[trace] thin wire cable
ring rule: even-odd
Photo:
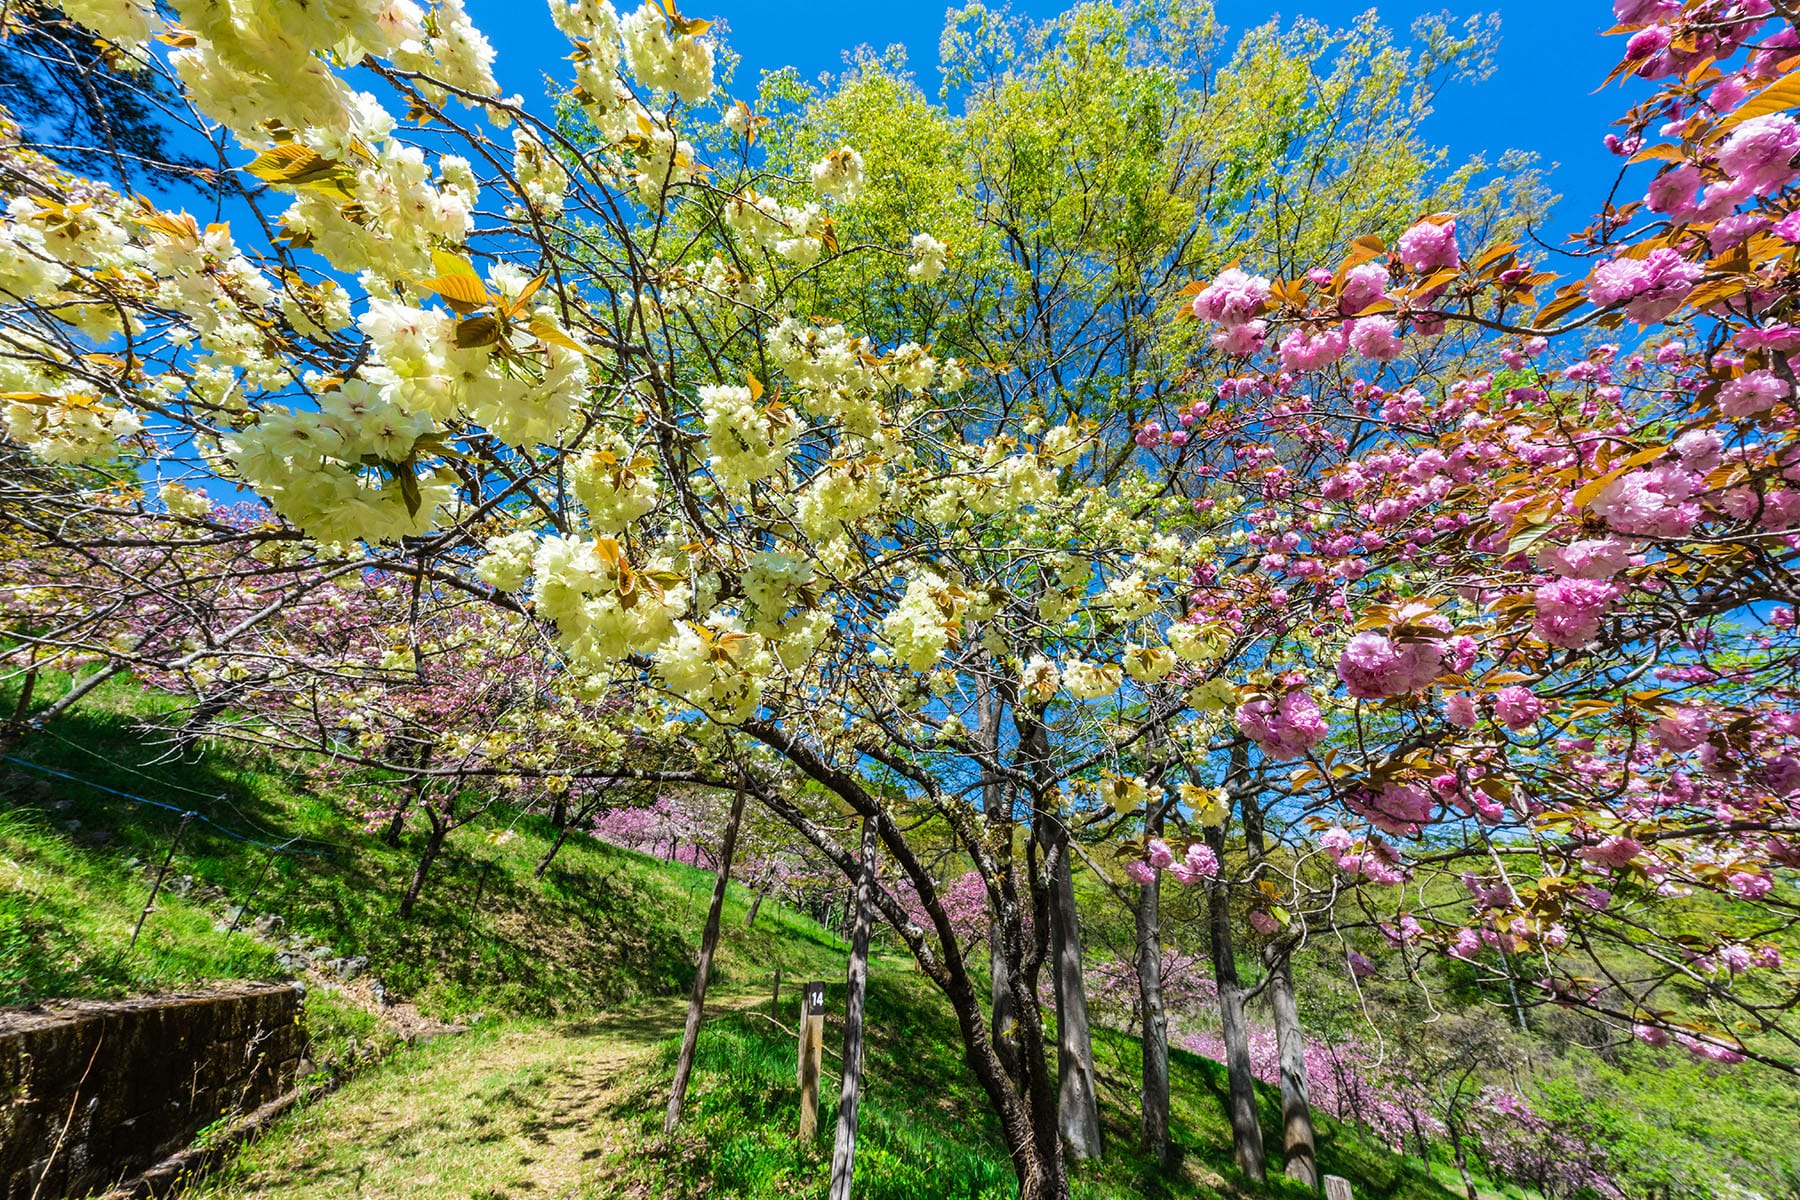
[[[259,840],[231,829],[198,812],[131,794],[52,768],[6,754],[5,761],[79,784],[104,793],[182,816],[189,815],[231,838],[278,853],[298,854],[311,856],[338,857],[347,852],[342,850],[317,850],[291,847],[291,842],[279,845]]]
[[[49,736],[69,747],[112,768],[132,774],[155,783],[160,787],[183,792],[225,804],[248,823],[256,825],[255,820],[227,795],[194,788],[160,778],[141,769],[119,761],[58,733],[54,729],[46,728],[38,732]],[[329,840],[298,835],[288,840],[332,845]],[[263,829],[262,833],[269,837],[277,836],[274,831]]]

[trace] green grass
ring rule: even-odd
[[[659,1144],[656,1102],[672,1073],[676,1042],[662,1045],[655,1072],[640,1085],[638,1136],[652,1151],[619,1156],[609,1166],[648,1195],[733,1197],[746,1200],[825,1195],[836,1094],[836,1061],[826,1055],[819,1142],[805,1147],[795,1141],[798,1105],[793,1038],[757,1013],[740,1011],[709,1023],[699,1043],[688,1123],[675,1143]],[[855,1195],[872,1200],[903,1200],[921,1196],[981,1200],[1012,1196],[1016,1185],[999,1131],[962,1059],[950,1015],[908,963],[891,958],[876,963],[870,988],[865,1092],[860,1110]],[[1137,1147],[1138,1042],[1123,1033],[1099,1029],[1095,1045],[1106,1146],[1104,1160],[1077,1169],[1073,1193],[1080,1200],[1268,1194],[1299,1199],[1313,1194],[1279,1176],[1279,1153],[1267,1189],[1257,1187],[1235,1170],[1225,1110],[1226,1089],[1223,1065],[1172,1050],[1172,1134],[1183,1155],[1175,1173],[1163,1176]],[[1448,1200],[1449,1194],[1420,1164],[1397,1156],[1353,1130],[1322,1118],[1318,1153],[1323,1170],[1350,1179],[1358,1197],[1373,1200]],[[1260,1096],[1266,1140],[1279,1148],[1279,1097],[1265,1088]],[[825,1045],[834,1049],[842,1033],[829,1018]],[[842,1012],[841,995],[828,994],[827,1012]]]
[[[213,930],[235,903],[282,917],[288,927],[344,956],[364,955],[389,989],[438,1016],[582,1014],[638,997],[681,994],[689,985],[713,875],[572,835],[541,880],[533,871],[556,835],[546,819],[499,808],[451,835],[410,921],[398,918],[398,902],[417,860],[422,834],[408,833],[396,849],[345,817],[354,779],[324,789],[307,783],[292,765],[263,754],[208,749],[189,762],[159,762],[162,747],[144,743],[136,719],[157,698],[121,684],[14,751],[18,758],[79,778],[77,783],[10,763],[0,764],[0,862],[8,886],[0,894],[0,1004],[51,996],[104,996],[279,974],[270,950],[242,932],[229,938]],[[842,942],[774,902],[762,906],[755,930],[741,933],[750,896],[734,883],[723,920],[740,931],[724,945],[713,969],[721,986],[761,986],[778,963],[789,976],[840,970]],[[130,928],[180,821],[180,815],[95,789],[87,783],[196,812],[217,823],[190,822],[169,874],[188,900],[165,890],[134,953],[124,951]],[[228,835],[219,826],[271,846],[302,839],[285,855]]]
[[[265,979],[278,975],[273,952],[245,935],[228,936],[214,928],[219,916],[203,906],[170,894],[160,897],[135,950],[127,950],[132,930],[149,892],[149,876],[125,869],[115,856],[87,851],[44,812],[0,809],[0,1004],[14,1004],[46,996],[106,995],[185,988],[220,979]]]
[[[420,834],[391,848],[345,816],[360,778],[311,785],[293,763],[250,751],[213,749],[174,763],[137,731],[139,718],[165,701],[118,683],[15,754],[83,782],[0,763],[0,1005],[58,996],[111,996],[281,975],[271,947],[244,932],[222,932],[233,903],[273,915],[338,955],[367,955],[387,988],[439,1017],[490,1016],[472,1035],[398,1052],[307,1113],[298,1114],[215,1181],[216,1195],[520,1195],[521,1179],[575,1194],[771,1198],[824,1194],[836,1068],[828,1053],[821,1142],[802,1148],[793,1139],[797,1103],[792,1036],[747,1009],[711,1019],[702,1039],[687,1123],[674,1141],[662,1141],[659,1120],[712,875],[572,836],[542,880],[533,871],[556,834],[544,819],[501,808],[453,834],[410,922],[398,918],[398,900],[416,861]],[[906,958],[877,956],[871,993],[868,1080],[859,1137],[858,1197],[1010,1197],[1014,1179],[993,1117],[965,1065],[950,1014]],[[1284,1178],[1257,1189],[1235,1172],[1225,1114],[1222,1066],[1173,1051],[1174,1138],[1183,1150],[1180,1170],[1164,1179],[1136,1148],[1138,1045],[1130,1036],[1099,1029],[1095,1045],[1108,1154],[1075,1175],[1082,1200],[1251,1194],[1302,1197]],[[732,886],[715,971],[715,995],[765,995],[777,964],[787,984],[780,1022],[792,1025],[794,985],[806,977],[841,981],[844,944],[811,921],[771,901],[746,932],[747,891]],[[1320,1119],[1320,1167],[1351,1180],[1358,1200],[1445,1200],[1458,1188],[1449,1167],[1400,1157],[1355,1130]],[[393,1051],[396,1037],[369,1012],[317,988],[307,1003],[316,1061],[363,1064]],[[180,817],[90,785],[205,815],[185,833],[165,891],[133,951],[126,942]],[[1610,1133],[1638,1146],[1699,1144],[1705,1120],[1674,1126],[1674,1103]],[[1792,1110],[1749,1088],[1741,1105],[1744,1152],[1782,1140],[1764,1127]],[[1717,1090],[1686,1065],[1666,1073],[1698,1112]],[[596,1023],[593,1014],[627,1004],[648,1015],[636,1024]],[[1265,1136],[1278,1165],[1277,1098],[1263,1093]],[[311,854],[272,855],[263,845],[291,841]],[[1644,1088],[1642,1071],[1607,1081]],[[526,1157],[541,1164],[519,1176],[511,1164]]]
[[[189,1193],[186,1200],[383,1200],[423,1194],[476,1198],[551,1195],[589,1200],[615,1196],[757,1200],[823,1197],[827,1188],[837,1062],[826,1054],[820,1138],[805,1147],[795,1140],[798,1106],[793,1038],[770,1020],[761,994],[722,993],[702,1032],[684,1123],[671,1140],[660,1129],[684,1006],[676,999],[638,1003],[600,1019],[552,1022],[516,1019],[398,1052],[339,1091],[289,1118]],[[998,1131],[961,1058],[944,1006],[906,960],[884,956],[873,963],[865,1095],[860,1114],[855,1195],[861,1200],[997,1200],[1014,1195],[1015,1183]],[[1135,1146],[1135,1043],[1123,1034],[1102,1030],[1097,1041],[1107,1157],[1076,1172],[1077,1200],[1272,1196],[1295,1200],[1314,1195],[1276,1176],[1266,1188],[1250,1184],[1232,1168],[1222,1066],[1178,1051],[1173,1054],[1174,1133],[1184,1158],[1174,1173],[1160,1177]],[[1451,1200],[1451,1194],[1418,1164],[1398,1157],[1349,1129],[1324,1120],[1320,1130],[1320,1165],[1351,1180],[1356,1196],[1369,1200]],[[1276,1097],[1262,1095],[1266,1137],[1276,1139]],[[790,1026],[797,996],[789,992],[778,1019]],[[825,1045],[835,1051],[842,1028],[829,1018]],[[842,1012],[841,993],[828,996],[828,1012]]]
[[[531,1195],[600,1197],[610,1193],[575,1182],[591,1172],[596,1145],[607,1149],[618,1119],[616,1080],[633,1069],[658,1038],[679,1027],[680,1007],[666,1004],[621,1014],[621,1022],[602,1028],[518,1019],[402,1050],[326,1098],[285,1117],[273,1130],[185,1193],[185,1200],[278,1196],[286,1200],[361,1200],[368,1197],[450,1196],[487,1198]]]

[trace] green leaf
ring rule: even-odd
[[[461,305],[473,308],[483,306],[491,302],[491,298],[480,280],[472,275],[452,274],[422,281],[417,285],[427,291],[436,293],[454,305]]]
[[[1531,525],[1513,535],[1508,544],[1508,555],[1524,553],[1545,536],[1553,526],[1548,521]]]
[[[501,333],[500,323],[494,316],[480,315],[462,321],[455,327],[455,344],[460,348],[466,349],[495,344],[499,341]]]
[[[417,477],[410,467],[403,465],[398,471],[396,477],[409,516],[416,517],[422,505],[422,498]]]

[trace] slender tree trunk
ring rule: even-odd
[[[551,846],[542,857],[534,870],[534,878],[542,879],[557,854],[565,843],[571,827],[566,824],[558,829],[558,833]]]
[[[1062,1137],[1076,1161],[1100,1157],[1102,1151],[1089,1016],[1082,971],[1083,953],[1073,884],[1072,853],[1068,831],[1058,823],[1055,828],[1051,868],[1052,966],[1058,1026],[1059,1116]]]
[[[1419,1150],[1419,1155],[1422,1161],[1429,1163],[1429,1147],[1416,1111],[1409,1107],[1408,1114]]]
[[[1235,964],[1229,905],[1229,885],[1222,875],[1208,887],[1210,949],[1214,967],[1228,1074],[1229,1112],[1237,1164],[1252,1180],[1263,1181],[1266,1173],[1264,1145],[1256,1107],[1244,1006],[1244,992]],[[1208,830],[1207,840],[1223,865],[1224,837],[1222,828]]]
[[[1467,1150],[1460,1132],[1453,1128],[1450,1133],[1454,1158],[1468,1200],[1478,1200],[1478,1194],[1468,1168]]]
[[[0,754],[9,754],[22,738],[27,727],[31,703],[39,671],[34,663],[25,673],[11,717],[0,728]]]
[[[1141,1105],[1143,1145],[1160,1168],[1166,1170],[1174,1164],[1170,1139],[1169,1051],[1166,1014],[1160,979],[1162,952],[1159,922],[1161,872],[1157,872],[1150,882],[1140,885],[1136,916],[1137,938],[1137,966],[1140,1006],[1142,1057]]]
[[[1056,950],[1053,883],[1040,868],[1040,857],[1050,846],[1051,788],[1043,782],[1048,773],[1048,734],[1040,712],[1015,709],[1014,717],[1019,733],[1018,762],[1030,771],[1033,825],[1025,844],[1034,924],[1029,956],[1025,944],[1023,907],[1014,903],[1008,916],[1006,946],[1016,1031],[1020,1085],[1029,1116],[1035,1167],[1029,1174],[1020,1167],[1022,1195],[1029,1179],[1039,1179],[1050,1195],[1067,1196],[1068,1188],[1062,1120],[1060,1077],[1050,1074],[1047,1041],[1039,988],[1042,965]]]
[[[1320,1183],[1316,1158],[1316,1141],[1307,1074],[1305,1036],[1299,1020],[1291,964],[1291,948],[1283,947],[1271,969],[1270,989],[1278,1046],[1283,1114],[1285,1170],[1287,1176],[1315,1189]]]
[[[421,775],[414,777],[404,792],[384,835],[386,845],[398,847],[409,809],[421,801],[426,787],[425,777]],[[431,748],[428,743],[421,745],[416,755],[417,767],[422,770],[430,764]]]
[[[864,817],[860,853],[862,876],[857,883],[851,952],[847,969],[846,1009],[840,1097],[829,1189],[829,1200],[850,1200],[854,1166],[859,1102],[862,1082],[864,1013],[866,1001],[867,967],[873,900],[874,866],[877,843],[875,821]]]
[[[772,863],[761,884],[755,894],[745,922],[745,929],[750,931],[754,926],[762,903],[772,888],[776,874],[776,868]]]
[[[1320,1183],[1316,1160],[1316,1142],[1305,1060],[1306,1044],[1298,1013],[1291,964],[1292,944],[1284,941],[1273,947],[1267,966],[1271,974],[1269,986],[1278,1048],[1283,1118],[1284,1171],[1287,1176],[1315,1189]],[[1263,814],[1256,795],[1245,792],[1241,810],[1252,865],[1261,865],[1267,855]]]
[[[1141,1127],[1143,1144],[1160,1169],[1166,1170],[1174,1164],[1170,1137],[1169,1053],[1166,1011],[1161,986],[1162,945],[1160,937],[1160,872],[1155,872],[1149,882],[1140,885],[1136,909],[1137,965],[1142,1054],[1141,1097]],[[1146,818],[1146,837],[1160,836],[1164,822],[1161,804],[1152,804]]]
[[[431,821],[431,831],[421,854],[417,867],[401,902],[398,915],[403,920],[410,920],[416,903],[421,893],[429,871],[439,854],[449,830],[448,819],[427,808]]]
[[[177,750],[184,755],[192,749],[209,723],[226,709],[229,699],[228,694],[222,690],[202,699],[183,722],[176,735],[175,742]]]
[[[993,1044],[1007,1073],[1017,1084],[1021,1079],[1017,1037],[1017,1020],[1012,990],[1011,968],[1006,943],[1007,914],[998,909],[990,896],[988,937],[992,1018],[990,1025]],[[988,843],[997,863],[1011,864],[1013,828],[1008,800],[1010,794],[1004,781],[993,777],[982,784],[984,819]],[[998,686],[984,684],[977,736],[984,750],[997,762],[1002,699]],[[1017,911],[1016,883],[1004,866],[1000,887],[1003,905]]]
[[[741,778],[731,808],[705,926],[680,1050],[665,1119],[664,1134],[671,1134],[679,1123],[700,1029],[711,963],[719,935],[721,911],[728,887],[732,860],[747,789],[747,780]]]

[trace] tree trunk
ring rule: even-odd
[[[38,675],[34,651],[32,664],[24,676],[12,714],[0,729],[0,754],[9,754],[23,738],[28,725],[31,704]]]
[[[534,869],[534,877],[540,879],[545,875],[554,858],[563,846],[572,826],[565,824],[560,827],[551,847],[547,851]]]
[[[1422,1161],[1429,1163],[1429,1147],[1416,1111],[1409,1107],[1408,1114],[1419,1150],[1419,1155]]]
[[[1161,988],[1160,891],[1161,872],[1155,872],[1149,883],[1141,884],[1136,908],[1137,966],[1142,1051],[1141,1126],[1144,1147],[1160,1169],[1167,1170],[1173,1163],[1170,1139],[1169,1047],[1165,1006]],[[1147,836],[1159,836],[1162,830],[1161,805],[1152,805],[1146,823]]]
[[[384,840],[388,846],[399,846],[409,808],[422,801],[426,786],[425,777],[421,775],[413,778],[405,791],[384,835]],[[416,755],[418,768],[422,770],[429,765],[432,749],[428,743],[421,745]]]
[[[1208,887],[1210,949],[1214,967],[1228,1073],[1229,1115],[1237,1164],[1251,1179],[1261,1182],[1265,1179],[1265,1154],[1255,1099],[1244,1007],[1244,992],[1235,964],[1229,908],[1229,885],[1222,875]],[[1208,830],[1207,840],[1223,865],[1224,838],[1222,828]]]
[[[846,1009],[840,1097],[829,1190],[829,1200],[850,1200],[863,1063],[863,1032],[867,977],[867,964],[873,901],[874,865],[877,843],[875,821],[864,817],[860,854],[863,875],[857,884],[851,952],[847,969]]]
[[[222,690],[202,699],[183,722],[176,735],[175,744],[178,752],[184,755],[193,748],[210,722],[226,710],[230,696]]]
[[[1315,1137],[1305,1059],[1306,1045],[1298,1014],[1291,964],[1292,944],[1285,941],[1277,945],[1267,963],[1270,974],[1270,991],[1278,1048],[1283,1119],[1284,1174],[1314,1189],[1319,1186]],[[1261,865],[1266,855],[1263,814],[1256,796],[1248,792],[1243,796],[1241,810],[1252,865]]]
[[[398,915],[403,920],[410,920],[416,903],[422,891],[430,868],[439,854],[449,830],[448,818],[442,818],[434,811],[428,808],[427,812],[431,819],[431,831],[421,854],[417,867],[401,902]]]
[[[1005,931],[1006,915],[997,909],[990,896],[988,932],[993,1043],[1007,1074],[1017,1082],[1021,1080],[1017,1035],[1017,1019],[1012,990],[1011,967],[1007,953]],[[986,836],[996,862],[1010,865],[1013,855],[1013,825],[1009,808],[1010,793],[1005,782],[997,776],[982,782],[982,797]],[[999,724],[1002,713],[1002,699],[998,686],[984,683],[977,735],[982,748],[997,762],[999,755]],[[1016,883],[1003,865],[1000,886],[1004,904],[1017,910]]]
[[[715,882],[703,934],[684,1032],[665,1118],[664,1136],[673,1132],[679,1123],[698,1038],[711,964],[719,935],[721,911],[728,888],[731,865],[747,789],[747,780],[741,779],[731,807]]]
[[[1478,1200],[1477,1190],[1472,1180],[1468,1167],[1466,1148],[1461,1137],[1453,1137],[1453,1145],[1455,1161],[1468,1200]]]
[[[1305,1037],[1299,1019],[1292,974],[1290,949],[1284,948],[1273,965],[1270,987],[1278,1046],[1283,1114],[1285,1175],[1312,1188],[1319,1187],[1315,1136],[1305,1058]]]
[[[1071,835],[1059,823],[1054,827],[1051,872],[1052,967],[1058,1026],[1059,1123],[1063,1140],[1076,1161],[1100,1157],[1102,1150],[1088,1009],[1082,972],[1083,954],[1073,883]]]
[[[747,931],[753,929],[756,920],[762,903],[772,888],[776,874],[776,868],[771,865],[754,896],[753,901],[746,918],[745,927]]]

